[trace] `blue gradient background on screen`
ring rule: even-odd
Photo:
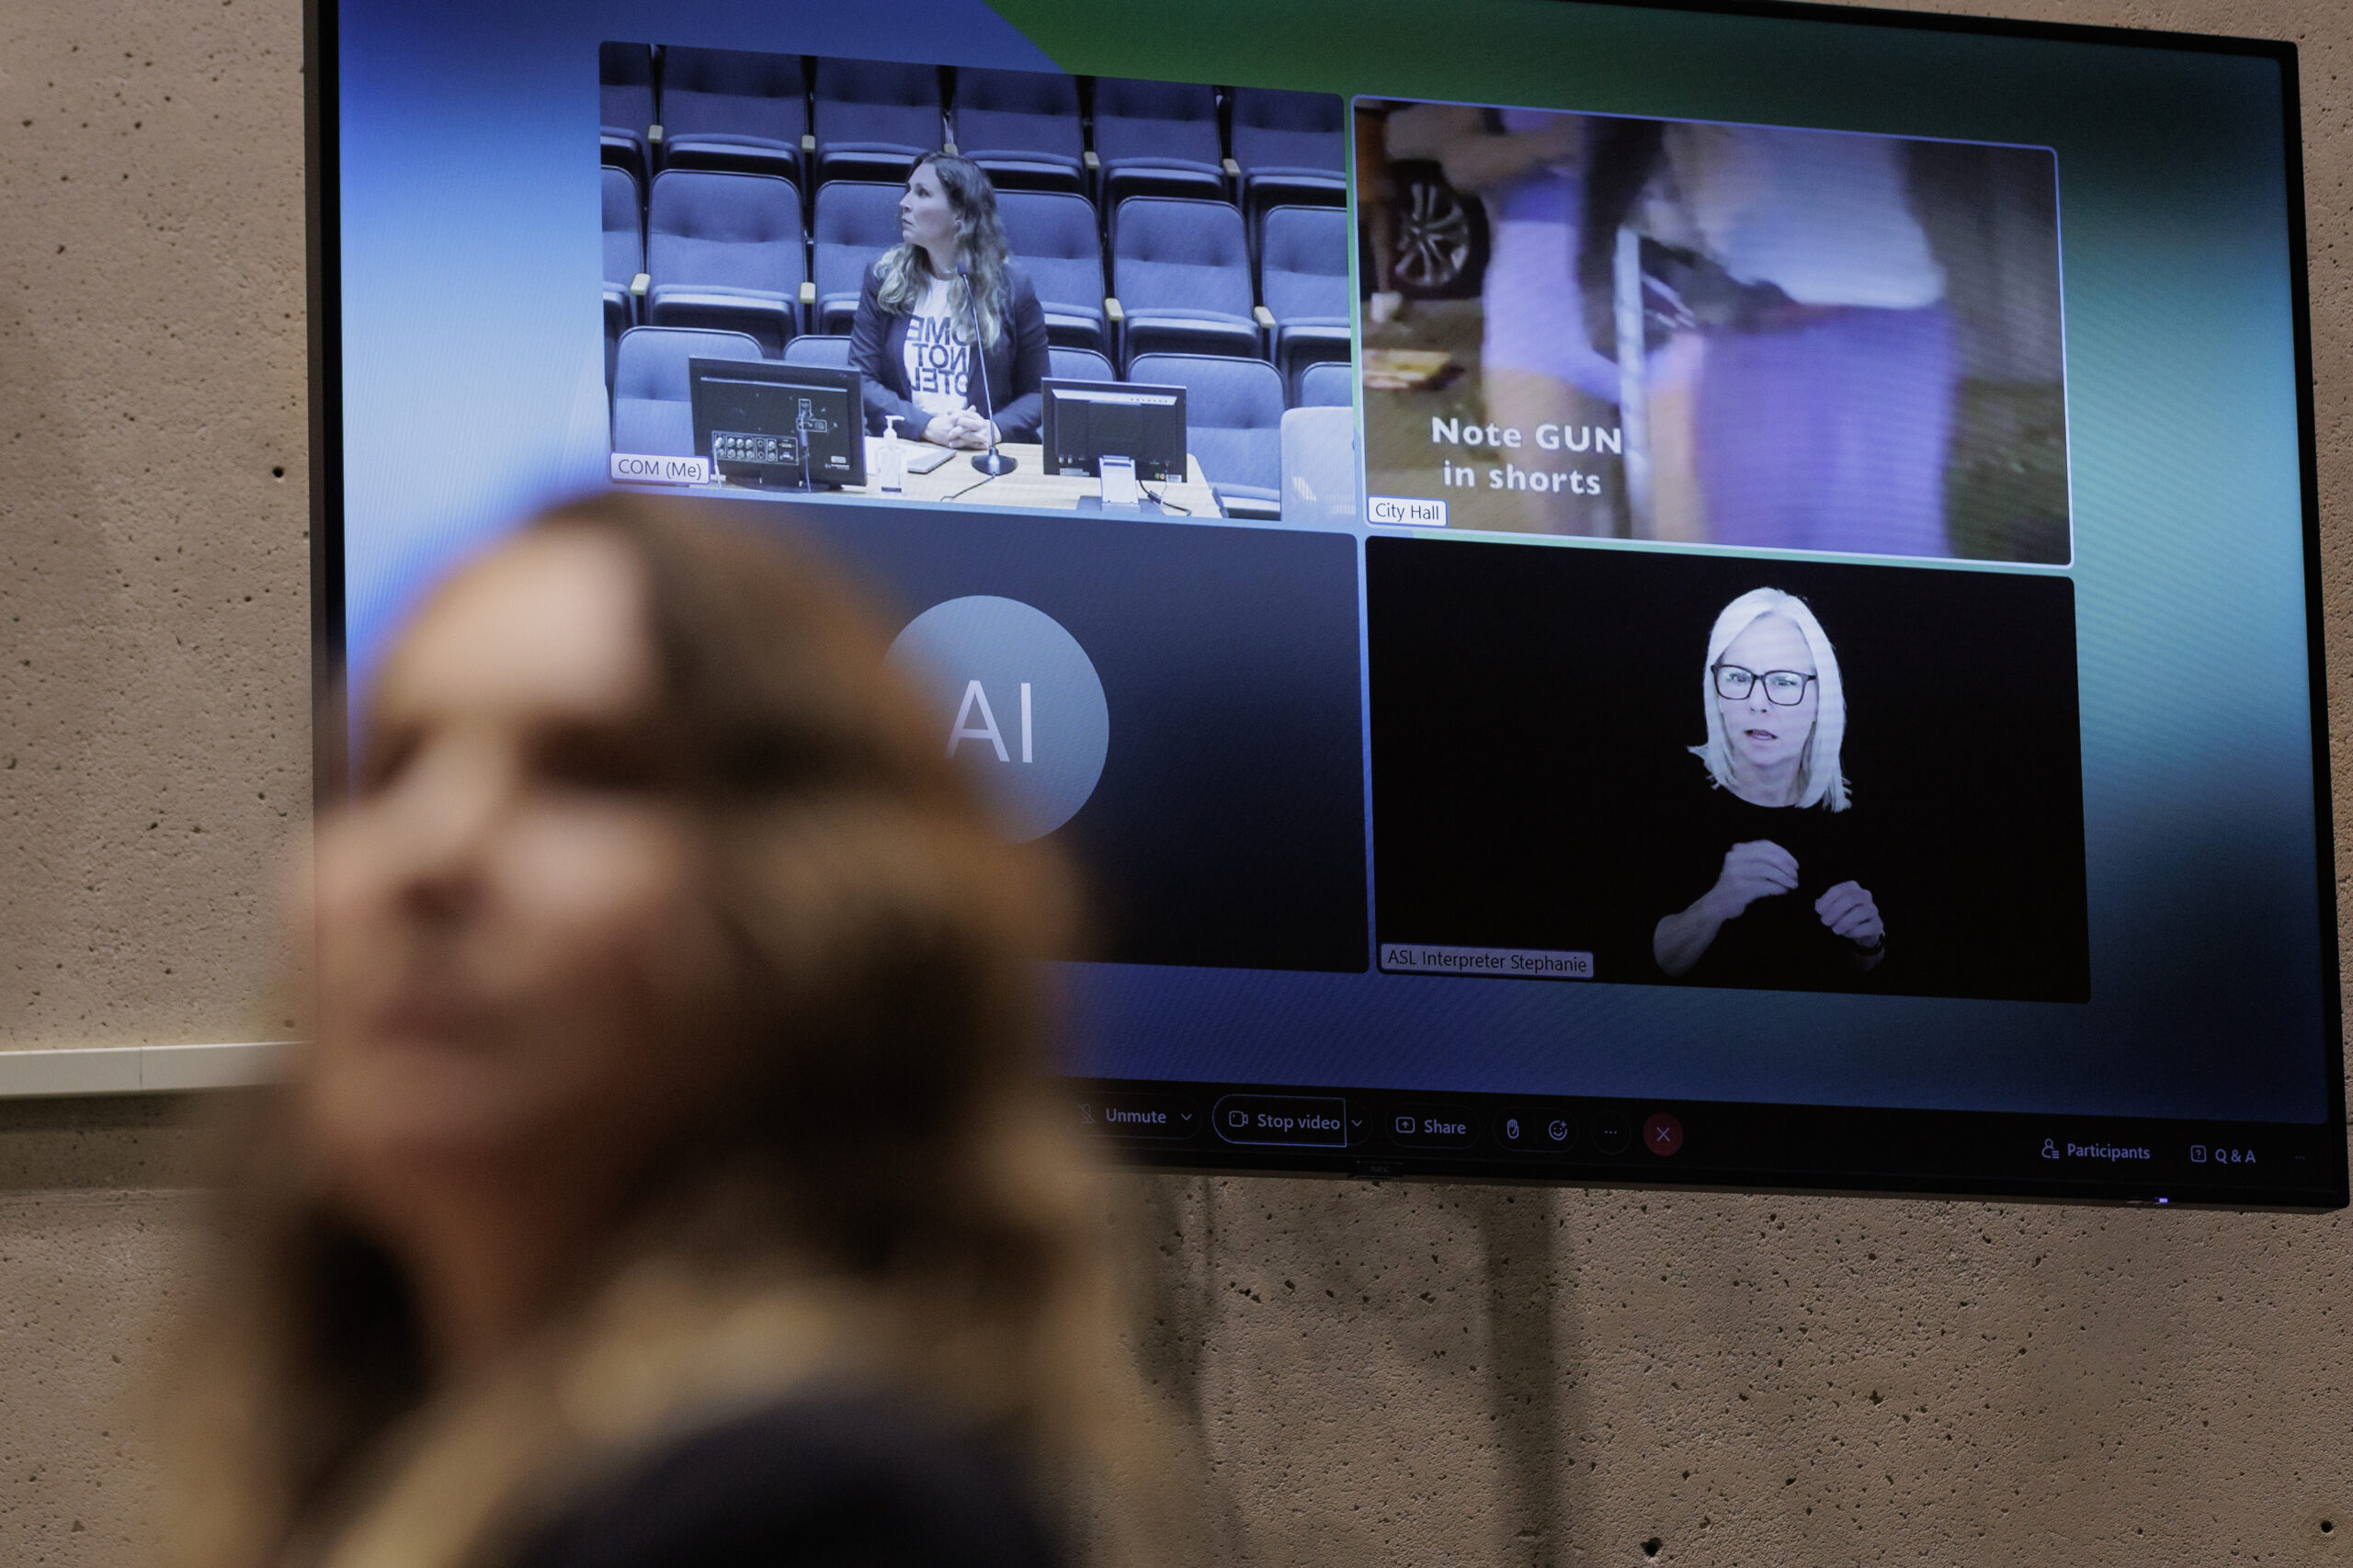
[[[1335,12],[1311,3],[1270,19],[1219,1],[1153,7],[1150,31],[1115,25],[1120,7],[1063,9],[1036,42],[977,0],[852,7],[733,1],[522,6],[370,1],[341,7],[347,646],[361,676],[422,583],[528,506],[601,482],[606,448],[599,335],[595,44],[608,38],[1294,86],[1340,92],[1813,126],[2051,145],[2060,170],[2093,1000],[2077,1006],[1102,966],[1073,970],[1081,1028],[1074,1069],[1105,1075],[2317,1121],[2325,1115],[2319,929],[2290,269],[2277,70],[2264,60],[1766,19],[1503,3],[1448,7],[1445,28],[1389,0]],[[2000,749],[2002,721],[1950,689],[1921,697],[1951,711],[1956,747]],[[1319,34],[1302,16],[1353,17]]]

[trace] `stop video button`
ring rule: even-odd
[[[1235,1144],[1345,1148],[1347,1142],[1347,1111],[1346,1099],[1335,1096],[1229,1095],[1215,1102],[1211,1125],[1221,1139]]]

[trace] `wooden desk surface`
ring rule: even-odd
[[[945,464],[926,474],[905,473],[901,499],[1021,507],[1039,510],[1074,509],[1083,497],[1100,496],[1100,482],[1094,478],[1047,473],[1042,467],[1042,449],[1040,445],[1006,443],[999,449],[1020,465],[1011,472],[989,480],[972,468],[968,452],[957,451]],[[1199,518],[1223,516],[1196,459],[1188,453],[1186,481],[1148,486],[1168,505]],[[844,490],[839,494],[880,496],[885,437],[868,437],[866,487]],[[905,442],[908,454],[938,449],[923,443]]]

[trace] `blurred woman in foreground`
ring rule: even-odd
[[[1071,1156],[1040,1115],[1044,1023],[1033,960],[1058,943],[1064,887],[1053,863],[998,843],[947,766],[935,729],[883,666],[884,640],[836,591],[759,538],[641,499],[605,496],[550,513],[449,580],[406,629],[372,687],[355,789],[315,833],[315,1037],[267,1100],[233,1195],[229,1267],[184,1369],[180,1556],[205,1568],[885,1563],[1029,1566],[1065,1561],[1069,1521],[1104,1502],[1131,1410],[1114,1384]]]

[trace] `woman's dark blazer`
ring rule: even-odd
[[[1006,330],[983,355],[986,391],[976,375],[968,392],[975,410],[993,415],[1004,442],[1032,442],[1039,439],[1042,413],[1041,383],[1051,369],[1044,316],[1032,284],[1021,268],[1008,264],[1005,272],[1011,303]],[[918,438],[928,418],[910,401],[903,355],[910,316],[885,312],[878,300],[877,268],[867,268],[850,335],[849,364],[863,375],[866,421],[870,434],[884,433],[886,416],[902,415],[901,434]]]
[[[1067,1557],[1030,1504],[1017,1475],[995,1453],[898,1403],[878,1398],[830,1397],[791,1401],[683,1436],[586,1487],[503,1560],[512,1568],[1063,1568]]]

